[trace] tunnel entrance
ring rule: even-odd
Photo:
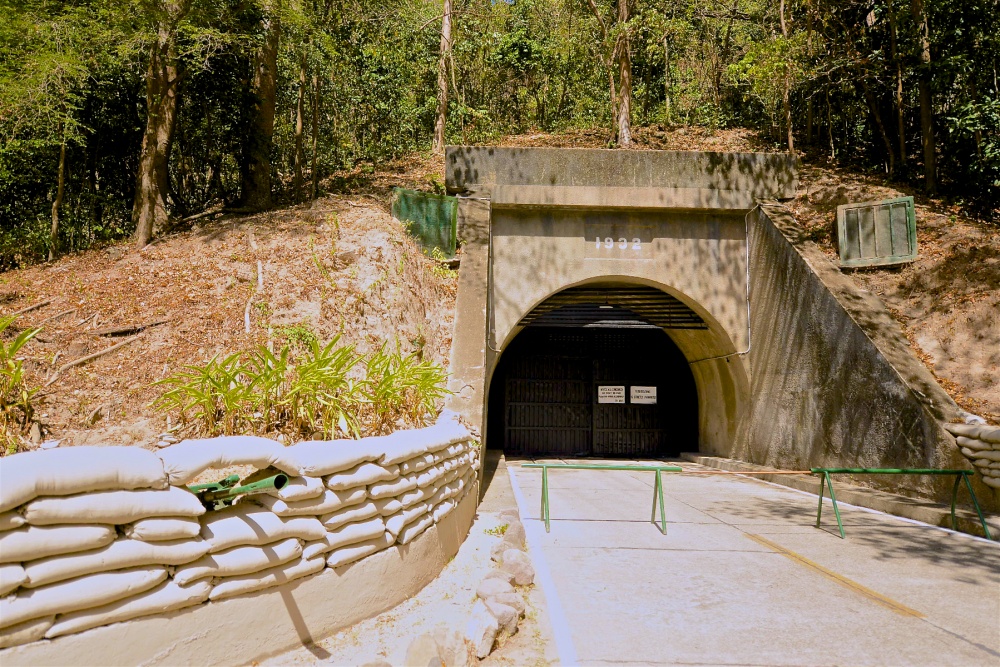
[[[538,455],[649,458],[669,457],[698,449],[698,401],[696,385],[686,359],[663,328],[701,328],[701,319],[681,303],[658,290],[576,290],[567,290],[531,312],[521,323],[525,328],[507,346],[491,379],[487,442],[509,455],[526,456]]]

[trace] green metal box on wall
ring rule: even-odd
[[[864,267],[900,264],[914,261],[917,256],[917,245],[914,201],[911,196],[877,202],[867,202],[837,206],[838,249],[841,267]]]
[[[392,216],[406,225],[408,232],[416,238],[427,253],[432,253],[436,248],[446,259],[454,257],[457,247],[457,198],[394,187],[391,208]]]

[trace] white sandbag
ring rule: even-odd
[[[152,452],[136,447],[113,447],[80,446],[31,451],[4,457],[0,461],[0,513],[15,508],[39,496],[57,496],[111,489],[166,488],[167,480],[161,461]]]
[[[20,562],[55,555],[96,549],[112,542],[116,537],[114,526],[86,525],[73,525],[71,526],[52,526],[46,527],[26,526],[13,530],[0,533],[0,563]]]
[[[34,619],[12,626],[0,630],[0,649],[30,643],[42,639],[45,635],[46,631],[51,627],[54,621],[54,615],[42,618]]]
[[[16,593],[0,600],[0,627],[8,627],[31,619],[60,614],[103,605],[149,590],[167,578],[167,570],[161,566],[94,574],[34,589],[21,589]]]
[[[400,463],[424,453],[439,451],[446,448],[450,445],[469,439],[471,435],[465,427],[451,419],[445,419],[430,427],[405,431],[399,431],[393,434],[396,438],[386,441],[383,456],[380,461],[383,465]]]
[[[151,590],[129,598],[98,607],[60,615],[57,621],[44,635],[49,639],[63,635],[80,632],[92,628],[133,619],[152,614],[164,613],[199,604],[207,600],[212,587],[209,581],[198,582],[188,587],[179,586],[176,582],[168,580]]]
[[[431,513],[434,522],[438,523],[446,516],[457,506],[457,502],[453,499],[448,499],[439,503],[431,509]]]
[[[396,538],[406,524],[411,523],[419,517],[428,512],[429,508],[427,502],[422,502],[415,505],[385,519],[386,531]]]
[[[327,530],[332,530],[348,523],[352,523],[369,519],[373,517],[380,516],[378,508],[372,500],[361,504],[342,509],[320,517],[319,520]]]
[[[424,453],[399,464],[399,469],[401,474],[405,475],[421,471],[433,465],[437,462],[437,458],[435,454],[429,453]]]
[[[366,438],[359,440],[305,441],[287,448],[287,456],[297,467],[297,474],[308,477],[321,477],[353,468],[363,462],[375,461],[380,458],[381,449],[376,449],[378,438]]]
[[[365,487],[355,489],[340,491],[325,490],[322,496],[302,501],[284,501],[267,495],[255,495],[251,497],[251,501],[267,508],[279,516],[318,516],[328,514],[342,508],[358,504],[364,501],[367,497]]]
[[[123,531],[126,537],[148,542],[167,541],[182,539],[192,539],[198,537],[201,530],[201,525],[197,519],[190,517],[155,517],[140,520],[124,526]]]
[[[353,563],[365,557],[387,548],[394,543],[394,538],[385,533],[384,535],[371,540],[342,547],[332,552],[326,559],[326,566],[334,568]]]
[[[418,488],[407,492],[400,497],[399,500],[403,508],[407,508],[411,507],[419,502],[426,500],[435,493],[435,487],[426,487],[424,488]]]
[[[201,536],[210,546],[209,553],[216,553],[237,546],[260,545],[269,544],[291,538],[297,538],[307,541],[318,539],[324,536],[327,530],[316,517],[279,517],[268,509],[247,503],[238,504],[209,514],[203,520]]]
[[[389,498],[373,499],[372,502],[376,507],[380,515],[384,517],[394,514],[404,508],[403,507],[399,499],[390,496]]]
[[[406,525],[400,532],[397,538],[397,543],[405,545],[411,541],[423,532],[429,527],[434,524],[434,517],[428,513],[411,523]]]
[[[0,513],[0,531],[12,530],[25,524],[27,522],[20,513],[13,511]]]
[[[374,499],[392,497],[396,497],[406,492],[417,488],[417,474],[416,473],[388,482],[379,482],[368,487],[368,496]]]
[[[4,564],[0,565],[0,598],[17,588],[27,581],[27,576],[23,567],[19,564]]]
[[[325,486],[332,490],[344,490],[362,486],[367,486],[378,482],[394,480],[399,476],[399,467],[395,465],[382,466],[371,462],[364,462],[348,470],[330,475],[324,478]]]
[[[218,469],[241,465],[251,465],[259,469],[271,466],[291,475],[298,475],[297,465],[286,455],[287,449],[280,442],[257,436],[223,436],[214,438],[186,440],[158,451],[171,485],[186,485],[207,469]]]
[[[448,471],[443,466],[443,464],[438,464],[420,473],[417,479],[417,485],[421,488],[432,486],[441,480]]]
[[[29,561],[23,564],[28,580],[23,586],[30,588],[35,588],[59,581],[94,573],[150,565],[182,565],[194,561],[208,553],[209,544],[201,539],[190,539],[165,542],[145,542],[128,539],[121,539],[97,550]]]
[[[322,478],[296,476],[294,477],[289,477],[287,484],[280,489],[270,489],[265,492],[268,495],[273,496],[286,501],[294,501],[311,499],[322,495],[325,488]]]
[[[326,567],[325,558],[308,559],[304,557],[291,563],[277,566],[257,573],[225,578],[218,582],[212,589],[210,597],[213,601],[256,591],[285,583],[320,572]]]
[[[126,490],[104,491],[61,497],[43,497],[32,501],[24,508],[24,516],[30,524],[37,526],[82,523],[113,524],[117,525],[131,523],[144,518],[162,516],[180,516],[195,517],[205,513],[205,508],[194,494],[181,487],[170,487],[164,490]]]
[[[276,543],[263,546],[249,546],[237,547],[217,553],[207,555],[192,563],[178,568],[174,574],[174,580],[181,586],[205,577],[224,577],[257,572],[289,561],[299,557],[302,551],[302,544],[298,539],[292,538]]]
[[[303,557],[308,559],[340,547],[372,539],[385,533],[385,526],[381,517],[369,520],[345,525],[329,532],[321,539],[305,545],[303,549]]]

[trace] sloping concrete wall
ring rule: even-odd
[[[968,468],[944,423],[958,420],[958,408],[911,351],[898,326],[877,298],[860,290],[830,262],[814,244],[801,237],[788,210],[778,204],[765,204],[753,212],[750,226],[751,312],[752,346],[749,356],[751,406],[746,432],[731,455],[755,464],[787,468],[832,467],[909,467]],[[951,479],[908,476],[859,477],[855,482],[950,503]],[[976,490],[983,504],[995,510],[1000,506],[993,491],[979,481]]]

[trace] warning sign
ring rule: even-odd
[[[625,386],[598,386],[598,403],[603,404],[625,404]]]
[[[657,404],[657,388],[654,386],[632,386],[630,392],[630,402],[633,404]]]

